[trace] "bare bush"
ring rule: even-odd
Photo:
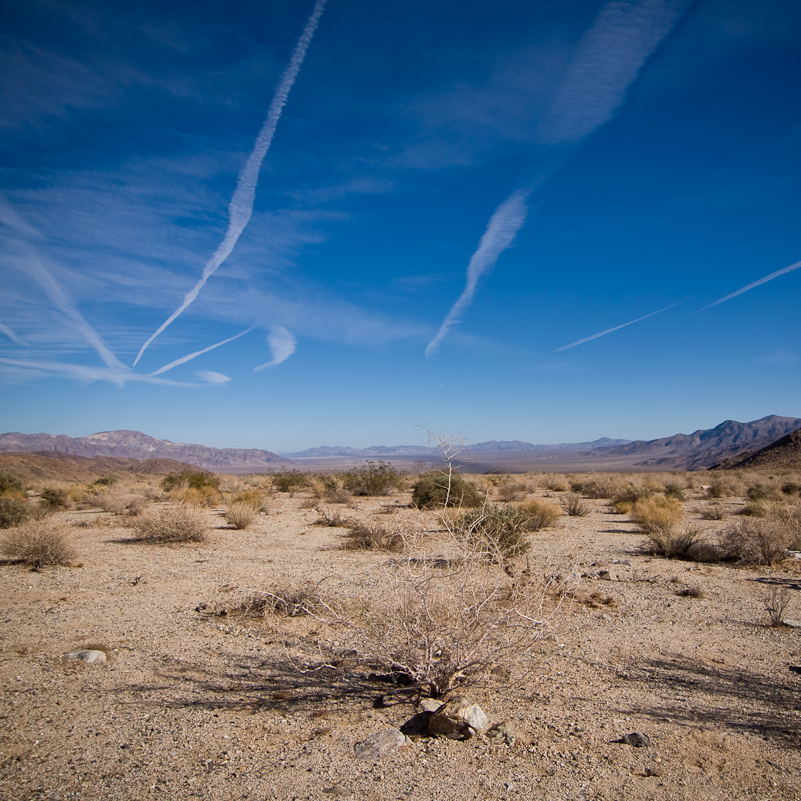
[[[726,558],[735,560],[742,564],[767,565],[777,565],[785,556],[786,552],[797,540],[797,529],[792,521],[778,513],[774,513],[762,518],[753,518],[742,520],[724,531],[723,538],[723,551]]]
[[[208,611],[218,616],[239,615],[254,617],[265,617],[273,615],[284,617],[297,617],[311,615],[327,614],[328,608],[320,595],[320,584],[313,581],[301,581],[280,583],[268,590],[241,590],[224,601],[213,603]],[[198,609],[204,611],[209,608],[204,605]],[[233,589],[227,586],[222,589]]]
[[[579,494],[572,493],[563,499],[561,504],[566,514],[570,516],[583,517],[588,515],[591,510],[588,504],[583,500]]]
[[[139,518],[134,527],[136,533],[139,539],[150,542],[165,543],[204,542],[208,526],[201,510],[195,506],[184,504],[177,504],[150,513]]]
[[[551,474],[545,473],[539,479],[539,485],[554,492],[564,492],[569,489],[569,485],[565,476],[561,474]]]
[[[717,521],[722,520],[726,517],[726,510],[724,506],[720,504],[711,504],[703,509],[700,516],[704,519]]]
[[[403,550],[404,540],[401,532],[389,530],[375,521],[370,520],[366,522],[348,522],[349,530],[344,536],[344,548],[351,550],[375,550],[397,552]]]
[[[532,498],[520,505],[520,510],[529,517],[526,526],[528,531],[537,531],[550,526],[563,514],[562,508],[557,504],[551,501]]]
[[[30,520],[8,530],[0,542],[0,551],[6,558],[25,563],[37,570],[50,565],[69,565],[75,560],[76,554],[71,541],[71,528],[67,523],[50,518]]]
[[[689,548],[702,538],[698,530],[688,526],[682,531],[676,530],[683,518],[683,508],[681,502],[675,498],[655,495],[650,497],[640,499],[633,504],[630,514],[631,519],[637,524],[639,530],[649,538],[656,553],[672,558],[685,556]]]
[[[327,527],[347,527],[351,525],[351,520],[344,517],[339,510],[328,510],[321,506],[317,506],[316,510],[319,516],[317,521],[315,521],[315,525]]]
[[[784,625],[785,615],[786,610],[789,605],[790,597],[789,589],[785,586],[780,586],[772,585],[763,598],[764,608],[768,615],[769,625],[772,627],[778,627]]]
[[[508,480],[502,483],[498,488],[498,497],[502,500],[509,503],[519,500],[524,496],[528,489],[526,484],[520,482]]]
[[[241,530],[247,529],[258,517],[261,511],[261,505],[253,504],[241,501],[237,501],[230,504],[227,508],[224,514],[225,519],[234,529]]]

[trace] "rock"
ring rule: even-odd
[[[650,746],[650,738],[648,735],[641,732],[632,732],[621,737],[617,742],[630,745],[637,748]]]
[[[620,581],[620,575],[617,570],[603,569],[598,574],[598,578],[602,580],[611,581]]]
[[[429,733],[436,736],[459,740],[468,739],[482,732],[488,725],[487,717],[479,705],[464,696],[455,696],[439,708],[431,717],[429,721]]]
[[[323,792],[328,795],[336,797],[349,797],[353,795],[352,791],[340,784],[337,784],[330,787],[324,788]]]
[[[107,662],[107,657],[104,651],[98,650],[91,650],[83,649],[70,652],[64,655],[65,660],[80,661],[89,664],[102,664]]]
[[[801,628],[801,620],[787,618],[782,620],[782,625],[792,628]]]
[[[427,698],[421,698],[417,705],[420,712],[429,712],[433,713],[440,709],[444,704],[441,700],[425,697]]]
[[[514,744],[517,738],[517,732],[511,721],[504,721],[494,725],[487,731],[486,736],[490,738],[495,738],[500,740],[510,746]]]
[[[368,760],[377,760],[387,755],[392,753],[403,745],[412,743],[402,732],[394,728],[377,732],[363,741],[358,743],[354,746],[354,750],[357,757]]]

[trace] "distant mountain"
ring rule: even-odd
[[[439,447],[406,445],[404,446],[373,446],[362,449],[356,449],[344,446],[323,446],[298,452],[282,454],[288,458],[324,458],[328,457],[379,458],[398,456],[418,456],[422,459],[438,459],[440,455]],[[474,444],[467,444],[462,453],[466,455],[473,454],[498,453],[572,451],[585,451],[625,444],[630,440],[602,438],[591,442],[554,444],[550,445],[538,445],[520,441],[490,441]]]
[[[228,469],[259,469],[279,467],[285,460],[270,451],[254,449],[220,449],[199,445],[176,443],[151,437],[138,431],[120,430],[93,434],[87,437],[73,438],[65,435],[5,433],[0,435],[0,452],[55,452],[86,457],[117,457],[139,459],[169,459],[187,463],[211,471],[224,471]]]
[[[714,469],[732,469],[752,467],[756,468],[787,469],[797,470],[801,468],[801,430],[797,430],[792,433],[782,437],[773,443],[755,452],[746,451],[738,456],[725,460],[718,464],[714,465]]]
[[[688,435],[680,434],[665,438],[648,441],[636,441],[625,445],[602,449],[602,453],[611,457],[626,457],[632,459],[634,466],[656,470],[695,470],[708,468],[745,451],[756,451],[773,443],[778,439],[800,428],[801,419],[770,415],[759,420],[747,423],[727,420],[712,429],[700,430]]]

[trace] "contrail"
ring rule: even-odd
[[[0,332],[17,344],[22,345],[26,344],[23,339],[18,336],[13,330],[4,324],[0,322]]]
[[[518,232],[525,222],[528,210],[527,199],[531,190],[521,189],[512,193],[496,210],[492,216],[475,252],[468,263],[466,286],[444,320],[435,336],[429,343],[425,351],[426,357],[434,353],[453,325],[458,324],[466,310],[473,301],[480,277],[493,269],[501,253],[511,246]]]
[[[680,304],[674,303],[664,308],[636,319],[617,326],[592,335],[574,342],[565,346],[555,349],[554,353],[566,350],[588,342],[604,336],[636,323],[654,316],[670,309]]]
[[[151,377],[159,375],[175,367],[185,363],[195,358],[221,346],[229,343],[243,336],[253,330],[255,326],[251,326],[250,328],[234,336],[205,348],[178,359],[149,374]]]
[[[736,297],[776,278],[793,271],[801,268],[801,260],[789,266],[774,272],[741,288],[736,291],[721,298],[703,308],[701,312]]]
[[[196,298],[208,280],[231,253],[241,234],[251,218],[260,168],[270,146],[279,120],[290,91],[298,75],[326,4],[327,0],[317,0],[313,11],[296,45],[289,63],[280,79],[265,121],[250,155],[238,178],[237,185],[229,205],[229,226],[223,241],[206,264],[199,280],[187,294],[179,307],[147,340],[141,348],[132,366],[136,365],[151,342],[167,328]]]
[[[635,2],[612,0],[600,11],[592,27],[581,39],[554,99],[535,133],[539,144],[568,146],[577,144],[599,126],[610,120],[624,99],[626,91],[637,76],[646,60],[679,19],[687,4],[687,0],[642,0]],[[475,296],[477,278],[492,269],[503,251],[510,246],[526,218],[526,199],[537,187],[530,183],[527,188],[517,190],[501,204],[493,215],[468,267],[466,287],[424,352],[429,356],[436,350],[452,326],[459,322]],[[508,217],[508,227],[498,235],[497,228],[505,222]]]
[[[269,361],[254,368],[254,372],[280,364],[291,356],[295,351],[297,344],[297,339],[292,333],[282,326],[274,326],[267,338],[268,343],[273,358]]]

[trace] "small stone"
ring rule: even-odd
[[[324,789],[323,793],[336,797],[349,797],[353,795],[353,792],[349,789],[339,784],[337,784],[330,787]]]
[[[377,732],[354,746],[354,750],[357,757],[368,760],[377,760],[393,752],[402,746],[412,742],[401,732],[398,729],[392,728]]]
[[[599,580],[612,581],[620,581],[620,574],[615,570],[610,570],[601,570],[598,575]]]
[[[496,738],[503,741],[507,745],[512,746],[515,742],[517,738],[517,732],[511,721],[504,721],[494,725],[487,731],[486,736],[490,738]]]
[[[787,618],[782,621],[783,625],[792,628],[801,628],[801,620]]]
[[[439,708],[431,717],[429,724],[429,733],[436,736],[459,740],[469,739],[483,731],[488,725],[488,718],[479,705],[475,703],[465,696],[455,696]]]
[[[89,664],[102,664],[107,662],[107,657],[104,651],[91,649],[82,649],[66,653],[64,658],[73,661],[80,661]]]
[[[429,712],[433,713],[440,709],[444,703],[440,700],[426,697],[421,699],[418,704],[419,711],[424,712]]]
[[[650,738],[648,735],[641,732],[633,732],[622,736],[618,742],[630,745],[637,748],[650,746]]]

